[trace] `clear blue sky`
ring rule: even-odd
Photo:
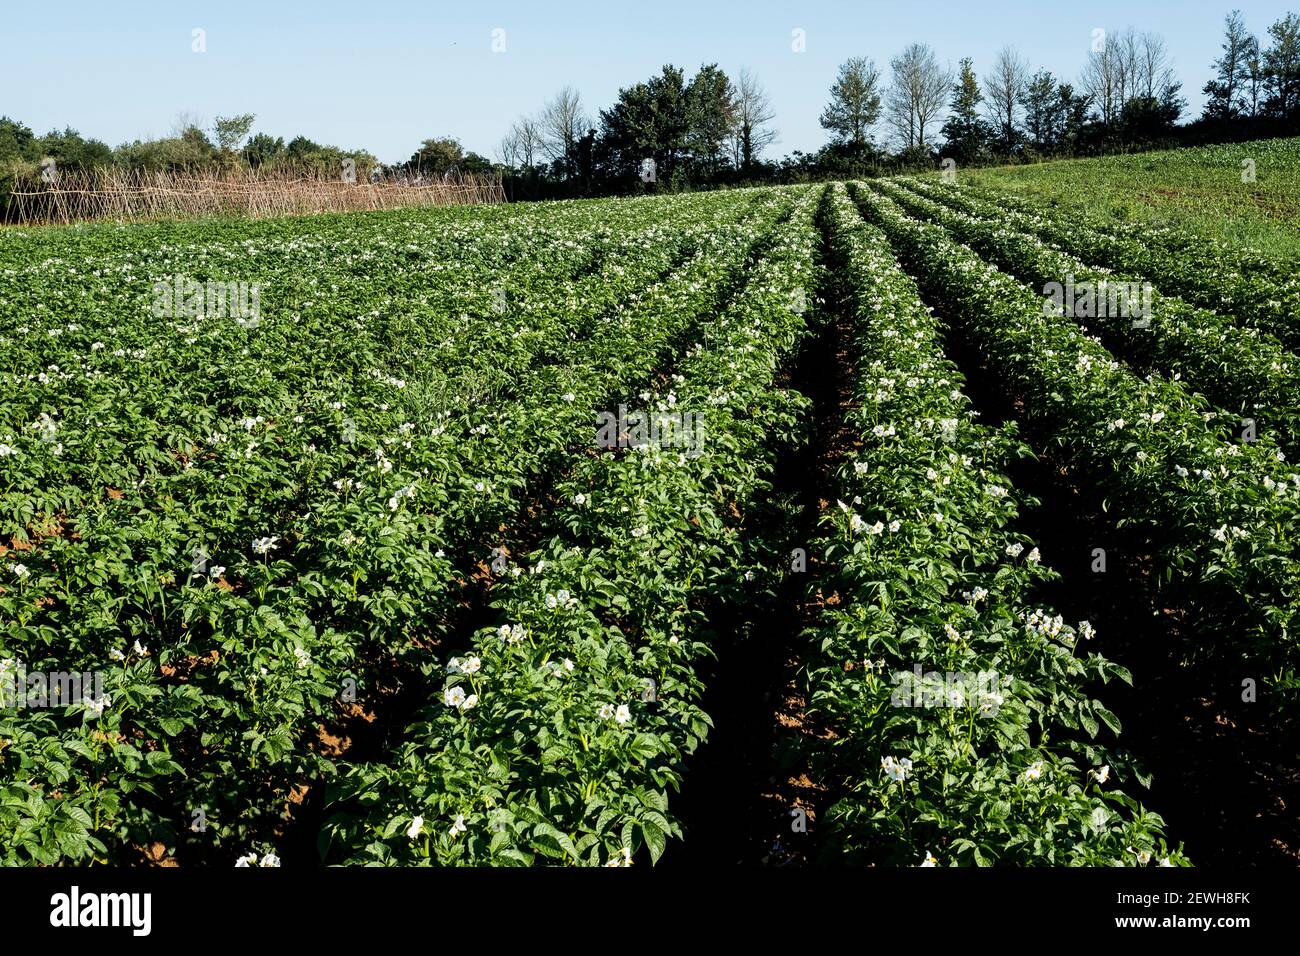
[[[743,65],[755,70],[771,95],[781,139],[771,153],[817,149],[826,139],[816,120],[839,63],[851,55],[870,55],[887,77],[889,59],[911,40],[925,41],[946,61],[972,56],[981,76],[999,47],[1012,43],[1032,62],[1073,81],[1086,55],[1094,27],[1151,29],[1164,35],[1194,116],[1220,42],[1222,19],[1234,0],[1154,2],[902,2],[680,2],[669,0],[634,3],[543,0],[486,4],[371,0],[317,0],[311,3],[160,0],[62,0],[45,4],[13,2],[0,9],[0,110],[41,133],[68,125],[114,146],[135,138],[167,134],[182,110],[210,122],[215,115],[254,112],[258,117],[255,129],[350,148],[368,148],[387,163],[405,158],[426,137],[449,135],[489,157],[513,117],[535,109],[566,82],[578,87],[591,114],[610,104],[618,89],[648,76],[668,61],[689,69],[714,60],[734,76]],[[1239,5],[1257,36],[1287,10],[1287,1],[1255,0]],[[207,53],[193,53],[191,34],[196,27],[206,31]],[[792,52],[792,30],[806,31],[806,53]],[[505,53],[492,52],[492,30],[505,30]]]

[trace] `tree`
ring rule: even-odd
[[[1024,113],[1024,129],[1033,148],[1040,152],[1071,153],[1080,136],[1088,119],[1089,99],[1085,96],[1076,94],[1073,85],[1058,82],[1048,70],[1036,72],[1027,82],[1020,102]]]
[[[979,87],[970,57],[960,60],[960,72],[958,80],[953,84],[948,118],[941,131],[946,139],[944,153],[966,166],[981,160],[987,149],[991,133],[989,125],[979,114],[979,105],[984,99]]]
[[[1181,84],[1172,81],[1163,89],[1158,97],[1139,95],[1131,97],[1125,104],[1118,119],[1117,125],[1124,140],[1131,143],[1152,143],[1170,135],[1186,104],[1180,95]]]
[[[1141,60],[1139,39],[1135,31],[1131,27],[1121,32],[1113,42],[1114,56],[1116,67],[1117,91],[1117,105],[1120,111],[1132,96],[1137,95],[1139,66]]]
[[[878,91],[879,74],[871,60],[863,57],[853,57],[840,66],[836,80],[831,89],[831,100],[820,116],[820,125],[834,134],[836,141],[860,152],[868,146],[868,131],[879,119],[881,111],[881,97]]]
[[[614,105],[601,113],[601,130],[596,149],[599,164],[608,179],[627,185],[635,184],[641,162],[645,159],[655,160],[657,182],[671,182],[687,155],[687,139],[690,126],[687,107],[687,86],[682,69],[669,64],[649,80],[621,90]]]
[[[172,121],[171,137],[178,139],[183,138],[185,134],[194,131],[202,132],[204,125],[204,121],[200,114],[190,111],[179,111]],[[203,139],[207,139],[206,132]]]
[[[244,139],[249,133],[255,120],[255,114],[250,113],[227,117],[217,116],[214,121],[213,134],[218,148],[224,152],[230,153],[236,150]]]
[[[737,114],[736,92],[729,78],[715,63],[701,67],[686,90],[685,105],[687,120],[686,146],[707,181],[716,177],[725,160],[724,145],[735,127]]]
[[[1249,116],[1253,119],[1258,117],[1261,105],[1260,98],[1266,78],[1265,70],[1258,39],[1252,35],[1249,39],[1249,45],[1246,56],[1246,92],[1245,97],[1249,104]]]
[[[891,62],[893,76],[886,100],[889,121],[897,138],[906,150],[923,150],[927,145],[926,130],[935,120],[944,107],[945,96],[953,80],[951,70],[939,65],[932,50],[925,44],[913,43]]]
[[[35,145],[36,138],[32,130],[23,124],[6,116],[0,116],[0,163],[15,160],[31,162],[40,159]]]
[[[1083,135],[1088,119],[1091,102],[1086,94],[1076,94],[1073,85],[1062,83],[1058,87],[1060,125],[1055,146],[1057,151],[1072,154]]]
[[[1268,27],[1272,45],[1263,54],[1266,98],[1265,109],[1271,115],[1286,120],[1292,119],[1300,113],[1300,16],[1289,12],[1285,17]]]
[[[1105,126],[1110,126],[1117,118],[1122,105],[1121,89],[1123,82],[1121,75],[1122,63],[1109,42],[1103,41],[1101,48],[1091,50],[1082,71],[1080,81],[1083,88],[1097,114],[1099,121]]]
[[[174,126],[175,135],[162,139],[147,141],[136,141],[120,146],[115,150],[114,159],[116,164],[129,169],[144,170],[192,170],[211,166],[219,158],[216,149],[201,128],[190,123],[184,118]]]
[[[491,168],[491,163],[483,157],[471,152],[467,153],[457,139],[449,137],[426,139],[408,161],[406,165],[409,170],[423,176],[446,176],[455,172],[472,173],[488,172]]]
[[[286,147],[286,155],[295,162],[304,162],[312,156],[321,152],[324,147],[299,134],[289,141]]]
[[[1140,96],[1149,99],[1162,99],[1170,86],[1175,85],[1182,87],[1176,80],[1171,66],[1163,37],[1150,31],[1144,33],[1136,39],[1137,49],[1134,78],[1129,98]]]
[[[1081,85],[1096,112],[1097,119],[1106,130],[1113,131],[1119,123],[1125,107],[1133,98],[1142,99],[1147,105],[1160,104],[1166,100],[1166,93],[1171,86],[1179,86],[1170,65],[1164,41],[1158,34],[1148,33],[1139,34],[1130,28],[1105,39],[1100,48],[1091,52],[1081,75]]]
[[[774,117],[768,95],[755,76],[746,69],[741,69],[736,95],[735,123],[732,134],[733,163],[739,170],[748,171],[765,148],[775,141],[777,132],[767,126]]]
[[[1002,48],[996,56],[992,70],[986,75],[984,81],[988,100],[990,116],[996,130],[998,146],[1002,153],[1009,155],[1014,151],[1021,137],[1016,120],[1027,81],[1028,65],[1012,47],[1007,46]]]
[[[1202,91],[1208,96],[1203,115],[1208,118],[1233,120],[1243,109],[1243,88],[1248,82],[1252,38],[1248,32],[1240,10],[1233,10],[1225,18],[1224,40],[1221,46],[1223,53],[1212,65],[1216,76],[1206,83]]]
[[[285,144],[283,138],[271,136],[265,133],[258,133],[249,140],[243,151],[243,156],[250,167],[255,168],[272,163],[285,152]]]
[[[503,137],[499,149],[503,164],[511,168],[531,171],[537,164],[541,155],[542,137],[538,120],[532,117],[524,116],[516,120]]]
[[[579,141],[588,129],[590,122],[583,110],[579,93],[572,86],[565,86],[544,107],[538,119],[542,150],[556,165],[563,177],[567,179],[575,176],[577,171],[577,150]]]
[[[60,167],[88,169],[111,164],[113,157],[113,152],[107,145],[98,140],[85,138],[75,129],[69,127],[61,131],[52,131],[34,143],[38,157],[51,157],[57,160]]]
[[[1050,71],[1040,70],[1028,79],[1020,97],[1020,105],[1023,111],[1023,125],[1031,147],[1040,152],[1045,152],[1055,147],[1059,136],[1062,123],[1062,108],[1056,79]]]
[[[518,138],[513,124],[502,136],[498,143],[497,155],[500,162],[507,170],[516,170],[520,168],[520,148]]]

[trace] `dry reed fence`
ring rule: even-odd
[[[283,172],[234,171],[206,174],[179,172],[134,172],[98,169],[61,172],[56,182],[46,183],[35,177],[16,184],[10,195],[11,219],[20,224],[65,224],[102,219],[124,221],[222,216],[261,218],[333,212],[354,212],[404,208],[504,202],[506,198],[500,177],[464,174],[432,179],[390,178],[375,182],[346,183],[340,179]]]

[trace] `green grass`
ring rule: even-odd
[[[1300,261],[1300,137],[1235,144],[971,170],[958,174],[976,183],[1038,198],[1052,205],[1089,214],[1090,218],[1113,217],[1167,225],[1254,247],[1271,255]],[[1243,182],[1243,160],[1254,160],[1255,182]]]

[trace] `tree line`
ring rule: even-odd
[[[1248,32],[1240,10],[1226,15],[1223,55],[1212,64],[1215,78],[1205,85],[1206,106],[1201,117],[1181,124],[1187,103],[1162,36],[1129,28],[1110,35],[1095,30],[1089,52],[1073,82],[1030,64],[1013,46],[998,51],[988,72],[978,76],[971,58],[944,65],[928,45],[914,42],[889,61],[887,78],[869,57],[853,57],[840,65],[819,118],[829,141],[813,154],[796,151],[776,161],[762,155],[777,138],[770,99],[756,76],[744,70],[734,82],[715,64],[704,65],[691,77],[673,64],[643,82],[621,89],[614,104],[589,116],[576,89],[566,88],[534,114],[516,119],[498,146],[498,160],[515,192],[524,196],[616,193],[878,174],[933,166],[947,157],[963,165],[1022,162],[1292,133],[1300,127],[1300,18],[1290,12],[1269,26],[1264,44]],[[654,183],[644,181],[642,164],[653,159]]]

